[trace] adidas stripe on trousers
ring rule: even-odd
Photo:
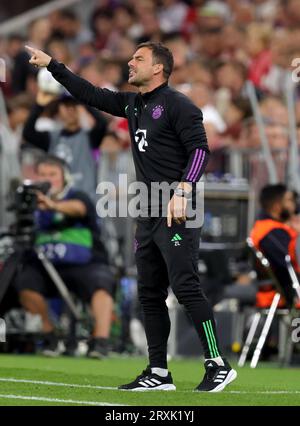
[[[143,218],[138,220],[135,240],[137,271],[138,269],[138,294],[141,305],[148,346],[150,366],[154,367],[167,368],[167,345],[170,329],[170,321],[166,304],[166,299],[168,295],[168,287],[171,287],[179,303],[183,305],[189,315],[203,346],[205,358],[214,358],[221,355],[218,342],[213,312],[201,288],[198,271],[198,259],[200,236],[201,229],[187,228],[184,223],[179,225],[172,222],[172,227],[167,227],[167,218]]]

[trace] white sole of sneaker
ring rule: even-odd
[[[232,369],[231,370],[226,378],[222,383],[212,390],[208,391],[209,392],[213,393],[214,392],[221,392],[225,387],[236,379],[237,375],[237,374],[236,370]]]
[[[176,386],[173,384],[163,384],[158,386],[157,386],[154,388],[141,388],[127,389],[123,389],[121,390],[130,391],[140,391],[138,392],[153,391],[159,390],[168,391],[174,391],[176,390]]]

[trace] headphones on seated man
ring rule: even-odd
[[[64,159],[61,158],[51,154],[47,154],[39,159],[35,166],[37,171],[39,165],[44,164],[54,165],[59,167],[62,171],[64,179],[64,186],[63,191],[59,194],[59,198],[63,197],[74,183],[74,180],[69,166]]]

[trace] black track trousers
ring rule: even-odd
[[[205,358],[214,358],[221,355],[216,334],[216,328],[212,310],[201,288],[197,266],[201,228],[187,228],[184,223],[179,225],[172,222],[172,226],[167,228],[167,220],[164,216],[158,218],[142,218],[138,220],[135,245],[136,249],[136,261],[138,273],[138,292],[142,310],[148,346],[150,366],[154,367],[167,368],[167,345],[170,329],[170,321],[167,307],[165,302],[168,295],[168,287],[171,287],[179,303],[184,305],[201,340],[203,346]]]

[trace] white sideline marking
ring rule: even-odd
[[[121,404],[115,404],[103,402],[95,401],[80,401],[78,400],[66,399],[50,398],[44,397],[26,396],[18,395],[0,394],[0,398],[11,399],[28,400],[35,401],[52,402],[69,403],[83,405],[104,406],[110,406],[123,405]]]
[[[73,384],[57,382],[46,381],[42,381],[26,379],[6,378],[0,377],[0,382],[23,383],[42,385],[55,386],[67,387],[80,388],[84,388],[104,390],[118,390],[118,387],[109,387],[93,385]],[[225,393],[236,394],[267,394],[265,395],[272,394],[300,394],[300,390],[290,391],[281,390],[275,391],[233,391],[235,390],[229,391],[227,389]],[[192,389],[190,391],[186,390],[177,390],[176,393],[189,393],[193,392]],[[197,393],[199,392],[194,392]]]
[[[46,381],[42,381],[26,379],[6,378],[0,378],[0,382],[24,383],[32,384],[36,384],[52,386],[70,387],[79,388],[86,388],[104,390],[116,390],[119,388],[115,387],[109,387],[93,385],[73,384],[57,382]]]
[[[280,391],[228,391],[225,393],[238,394],[300,394],[300,390],[290,391],[278,390]]]

